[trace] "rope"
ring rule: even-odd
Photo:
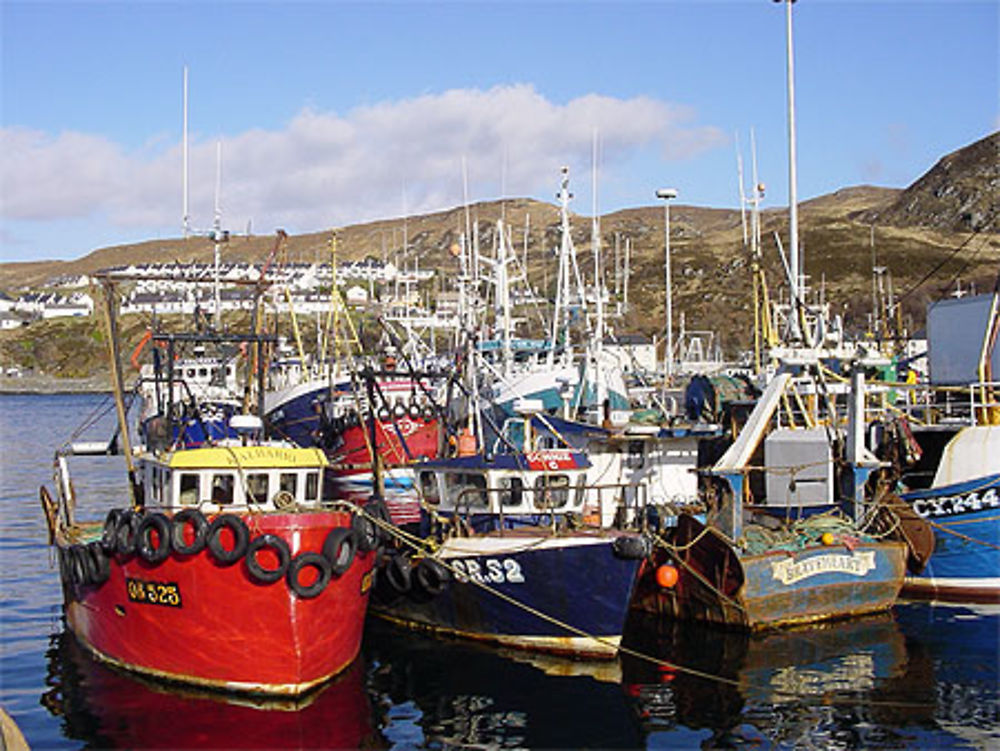
[[[769,695],[819,703],[824,705],[837,704],[856,704],[856,696],[838,696],[836,691],[830,691],[819,694],[776,689],[769,685],[745,685],[745,682],[672,662],[622,644],[616,644],[609,639],[592,634],[525,604],[483,582],[476,581],[443,560],[436,558],[437,562],[448,570],[453,575],[461,575],[467,582],[512,605],[568,632],[597,642],[617,652],[669,670],[741,690],[745,695],[753,691],[764,691]],[[413,536],[384,521],[369,514],[364,508],[356,507],[359,512],[379,526],[409,544]],[[872,705],[907,707],[928,707],[933,705],[922,703],[890,702],[875,702],[866,700],[865,704]],[[699,537],[708,531],[707,526]]]

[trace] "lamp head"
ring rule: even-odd
[[[656,190],[656,197],[667,200],[676,198],[678,195],[678,190],[671,188],[664,188]]]

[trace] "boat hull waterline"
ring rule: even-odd
[[[439,561],[452,571],[453,579],[444,591],[431,598],[418,591],[386,594],[383,589],[372,599],[372,614],[406,627],[515,648],[583,658],[613,658],[617,652],[627,615],[631,593],[640,561],[617,558],[612,549],[613,538],[594,535],[547,536],[507,532],[502,536],[487,535],[449,539],[441,548]]]
[[[316,597],[302,598],[292,592],[284,579],[266,585],[251,578],[243,561],[228,566],[218,563],[207,550],[187,557],[173,553],[161,563],[150,564],[137,555],[109,557],[109,578],[100,585],[76,583],[63,545],[59,546],[68,624],[81,643],[100,659],[126,669],[162,679],[228,691],[295,696],[319,686],[349,666],[360,650],[374,553],[359,553],[342,576],[334,576]],[[350,515],[344,512],[245,515],[252,537],[269,533],[285,539],[293,557],[301,551],[320,551],[330,530],[350,525]]]

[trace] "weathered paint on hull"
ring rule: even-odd
[[[815,545],[794,553],[782,551],[753,555],[739,555],[715,533],[693,533],[698,540],[685,550],[682,561],[674,562],[678,569],[678,580],[674,587],[665,590],[656,584],[656,567],[668,561],[665,553],[653,563],[646,563],[641,573],[633,606],[637,610],[679,620],[701,621],[754,630],[759,630],[854,616],[887,610],[894,604],[902,586],[906,562],[905,543],[890,541],[868,543],[860,541],[852,551],[840,546]],[[691,521],[684,526],[699,524]]]
[[[359,555],[349,569],[313,599],[301,599],[291,592],[284,580],[264,585],[250,579],[243,560],[228,567],[218,564],[207,550],[192,556],[170,555],[162,564],[149,564],[137,556],[111,558],[109,579],[100,585],[76,584],[61,554],[67,624],[82,644],[98,658],[117,666],[161,679],[228,691],[295,696],[318,686],[346,668],[359,653],[374,554]],[[340,512],[258,515],[245,517],[253,537],[267,533],[278,535],[288,543],[293,556],[303,550],[320,551],[330,529],[350,525],[350,515]],[[154,604],[129,597],[128,579],[154,588],[171,585],[179,605]]]
[[[417,591],[405,595],[389,594],[381,586],[371,605],[373,614],[404,626],[521,649],[582,657],[614,658],[623,631],[639,561],[619,559],[612,551],[613,538],[581,535],[550,538],[512,535],[503,537],[464,538],[461,549],[445,549],[441,560],[462,574],[435,598]]]

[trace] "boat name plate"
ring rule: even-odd
[[[862,577],[875,568],[875,551],[867,551],[853,554],[825,554],[813,556],[799,560],[788,558],[772,563],[772,577],[786,586],[813,576],[826,573],[844,573]]]

